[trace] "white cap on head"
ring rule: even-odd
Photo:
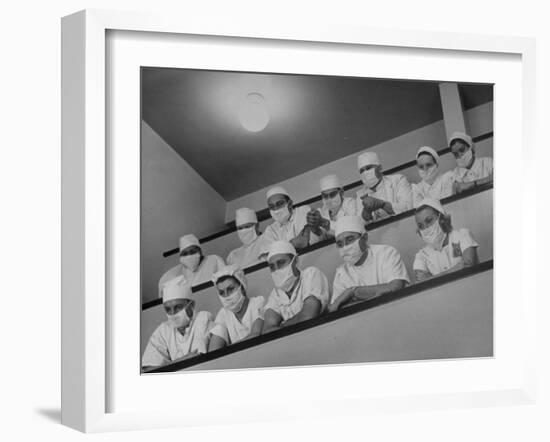
[[[365,233],[365,228],[363,220],[358,216],[343,216],[338,219],[335,223],[335,237],[337,237],[344,232],[348,232]]]
[[[213,274],[212,279],[213,284],[215,285],[219,279],[225,276],[229,276],[233,277],[239,281],[242,286],[246,289],[247,284],[245,276],[244,271],[240,269],[234,265],[229,265],[222,268],[218,271]]]
[[[266,199],[269,199],[271,196],[279,194],[285,195],[290,198],[290,194],[281,186],[276,186],[269,189],[266,194]]]
[[[423,146],[422,148],[421,146],[416,155],[416,159],[418,159],[421,154],[424,153],[430,154],[438,164],[439,160],[439,156],[437,152],[432,148],[428,146]]]
[[[179,250],[180,252],[185,249],[191,246],[196,246],[200,247],[200,245],[199,241],[196,236],[192,234],[182,236],[179,240]]]
[[[373,165],[380,165],[381,163],[377,153],[368,151],[363,153],[358,156],[358,169],[360,169],[366,166]]]
[[[458,132],[453,133],[449,139],[449,145],[451,145],[453,141],[457,139],[461,140],[465,142],[471,147],[473,146],[473,141],[471,137],[465,133],[456,131]]]
[[[166,282],[162,287],[162,299],[163,303],[175,299],[191,299],[191,287],[188,281],[182,276],[179,276]]]
[[[236,226],[238,226],[250,223],[256,223],[258,222],[256,213],[251,209],[247,208],[240,208],[236,210]]]
[[[294,247],[290,242],[286,241],[275,241],[269,245],[267,258],[268,260],[273,256],[280,254],[286,254],[297,255],[296,251]]]
[[[432,208],[438,212],[444,215],[446,214],[446,212],[441,204],[439,200],[431,198],[426,198],[421,201],[418,205],[416,211],[420,210],[418,209],[424,206],[428,206]]]
[[[340,188],[341,188],[341,185],[339,179],[337,175],[330,175],[323,177],[320,181],[320,188],[321,192],[333,189]]]

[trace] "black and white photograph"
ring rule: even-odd
[[[493,357],[493,84],[394,79],[141,67],[141,337],[141,373],[258,368],[459,358]]]

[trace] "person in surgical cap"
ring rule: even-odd
[[[310,228],[307,224],[307,215],[311,208],[306,205],[298,207],[294,207],[290,194],[281,186],[270,188],[266,195],[268,207],[272,218],[275,221],[267,227],[264,233],[264,237],[266,242],[266,248],[274,241],[289,241],[297,249],[302,249],[320,239],[310,235]]]
[[[449,146],[454,157],[455,157],[457,165],[453,172],[455,182],[453,187],[454,193],[460,193],[478,186],[492,182],[493,178],[493,162],[492,158],[486,157],[477,157],[475,151],[475,146],[471,137],[465,133],[459,132],[454,132],[449,139]]]
[[[357,207],[361,214],[365,222],[369,223],[375,221],[412,209],[412,197],[411,186],[405,177],[401,174],[383,175],[381,163],[377,153],[369,151],[361,153],[358,157],[358,167],[363,185],[357,192],[356,201]]]
[[[447,171],[443,173],[439,173],[439,155],[434,149],[428,146],[420,147],[416,155],[416,163],[421,181],[417,183],[412,183],[413,206],[416,208],[423,199],[428,198],[441,199],[452,195],[453,191],[454,175],[452,171]]]
[[[165,283],[179,276],[183,276],[185,280],[189,282],[191,286],[195,286],[205,282],[210,281],[213,273],[217,271],[225,265],[223,259],[216,255],[212,255],[204,256],[198,240],[194,234],[189,234],[181,237],[179,241],[179,259],[180,263],[163,274],[159,282],[159,297],[162,297],[162,288]]]
[[[331,313],[350,303],[371,299],[403,288],[409,281],[407,271],[400,254],[394,247],[388,245],[368,244],[368,238],[363,221],[360,216],[346,216],[337,220],[335,226],[336,246],[344,263],[337,268],[333,283],[332,301],[328,309]]]
[[[212,281],[218,293],[222,307],[217,314],[215,321],[216,326],[211,333],[222,338],[227,345],[246,339],[260,335],[264,323],[263,316],[263,310],[265,299],[263,296],[250,296],[247,292],[247,283],[243,271],[233,266],[226,266],[213,275]]]
[[[457,229],[452,228],[450,215],[446,213],[440,202],[434,199],[426,199],[421,202],[416,210],[415,217],[418,234],[426,244],[415,256],[413,267],[415,279],[419,281],[474,265],[478,263],[478,256],[477,252],[478,244],[473,238],[469,230],[465,228]]]
[[[211,330],[215,325],[212,319],[212,313],[204,311],[195,313],[194,302],[191,298],[191,289],[189,284],[183,277],[179,276],[165,283],[162,292],[163,307],[166,314],[167,320],[161,323],[152,334],[142,357],[142,367],[146,369],[163,365],[179,360],[186,359],[207,352],[211,338]]]
[[[323,239],[329,238],[334,236],[334,222],[342,216],[357,215],[357,206],[354,198],[345,197],[343,188],[337,175],[330,175],[323,177],[320,181],[321,196],[323,204],[320,210],[311,210],[307,216],[307,221],[313,234]]]
[[[229,254],[226,261],[228,265],[233,265],[239,268],[243,269],[260,261],[260,256],[265,250],[265,240],[259,229],[259,225],[256,213],[252,210],[248,208],[241,208],[236,210],[236,217],[235,221],[237,230],[237,234],[242,244],[239,248],[232,250]]]
[[[264,322],[262,334],[283,327],[291,325],[314,318],[320,315],[326,307],[329,299],[329,287],[327,279],[323,273],[316,267],[310,267],[300,270],[298,266],[298,255],[293,245],[287,241],[276,241],[270,245],[267,258],[269,267],[274,285],[264,309]]]

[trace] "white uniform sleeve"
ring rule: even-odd
[[[471,247],[478,247],[479,245],[474,239],[471,234],[469,230],[465,228],[459,229],[460,247],[462,252]]]
[[[337,268],[333,283],[332,299],[330,303],[334,303],[337,298],[348,288],[344,282],[344,280],[341,267]]]
[[[171,361],[168,350],[168,346],[161,333],[162,323],[161,326],[157,327],[151,336],[142,357],[142,366],[147,367],[155,367],[169,363]]]
[[[420,250],[420,251],[416,253],[413,265],[413,270],[417,270],[427,272],[429,272],[424,254],[422,250]]]
[[[264,314],[270,309],[277,313],[277,314],[281,315],[279,304],[276,298],[275,290],[273,290],[270,295],[266,304],[263,310],[264,310]]]
[[[228,255],[226,261],[228,265],[233,265],[236,261],[234,250],[232,250]]]
[[[404,280],[410,282],[406,268],[400,254],[394,247],[388,246],[382,263],[384,271],[383,272],[384,283],[388,283],[394,280]]]
[[[441,187],[441,194],[439,199],[442,199],[451,196],[453,193],[453,186],[455,179],[455,174],[451,171],[446,171],[441,177],[442,182]]]
[[[266,228],[263,234],[264,239],[266,248],[265,250],[268,250],[267,249],[271,243],[276,241],[279,239],[273,227],[273,224],[269,224]]]
[[[493,159],[489,157],[485,157],[484,160],[483,177],[481,178],[485,178],[493,174]]]
[[[262,296],[256,296],[258,297],[251,298],[251,303],[253,303],[253,322],[257,319],[265,320],[264,319],[264,310],[265,298]]]
[[[306,299],[311,296],[316,297],[321,303],[323,311],[328,304],[329,296],[329,288],[326,276],[318,269],[314,267],[309,267],[303,271],[302,279],[304,296],[303,299]]]
[[[228,331],[224,312],[222,307],[216,316],[215,320],[213,325],[210,325],[210,334],[215,335],[221,338],[228,344],[230,343],[229,337],[229,333]]]
[[[392,201],[392,207],[395,213],[396,214],[412,209],[412,194],[411,187],[409,183],[406,178],[402,175],[398,175],[398,180],[396,184],[397,188],[395,190],[396,201]]]

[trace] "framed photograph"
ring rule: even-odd
[[[203,20],[93,10],[65,17],[62,23],[63,131],[62,423],[85,432],[268,420],[298,417],[365,414],[371,411],[529,403],[534,399],[534,324],[536,291],[528,258],[536,241],[520,221],[532,215],[534,196],[510,178],[533,157],[534,41],[529,39],[308,25],[301,28],[261,26],[243,22],[219,26]],[[509,201],[522,201],[518,216],[511,219]],[[212,400],[235,411],[230,417],[212,407]],[[178,391],[192,399],[182,403]]]

